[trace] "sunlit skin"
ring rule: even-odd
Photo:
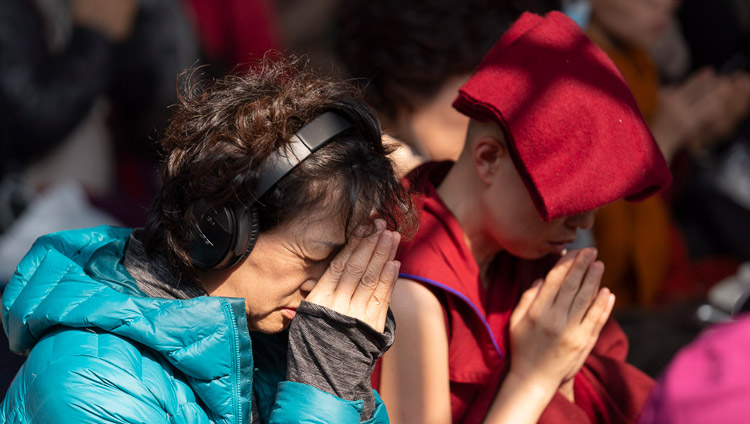
[[[292,218],[289,222],[267,231],[262,232],[248,258],[239,265],[226,270],[204,272],[198,277],[209,296],[244,298],[249,330],[270,333],[280,332],[290,325],[301,302],[306,300],[360,320],[379,331],[383,331],[391,294],[401,265],[394,259],[400,238],[399,232],[387,230],[382,219],[365,220],[347,236],[344,216],[330,213],[328,208],[318,207]],[[331,206],[332,195],[325,204]]]
[[[450,174],[438,188],[438,192],[462,225],[469,246],[478,264],[487,264],[500,251],[506,251],[515,256],[526,259],[536,259],[552,253],[560,254],[567,244],[574,240],[578,229],[590,229],[594,222],[594,210],[571,216],[558,218],[547,222],[542,220],[524,183],[509,156],[502,131],[495,123],[472,121],[469,130],[469,137],[476,147],[464,154],[476,154],[476,159],[464,158],[474,161],[476,166]],[[455,193],[465,193],[472,190],[472,195],[456,197]],[[477,182],[469,186],[464,182],[467,178]],[[481,217],[476,216],[478,211],[482,213]],[[467,172],[472,175],[458,175]]]
[[[398,112],[395,121],[385,125],[401,140],[414,147],[418,153],[428,160],[457,160],[462,150],[469,119],[452,107],[452,103],[458,94],[458,90],[469,78],[471,74],[465,74],[452,77],[446,80],[432,98],[420,100],[412,109],[401,108]]]
[[[224,271],[217,271],[204,276],[203,281],[210,296],[218,296],[244,298],[249,330],[275,334],[289,326],[297,308],[315,286],[327,268],[334,255],[339,251],[345,242],[345,234],[341,217],[333,216],[320,210],[313,210],[303,219],[297,219],[287,224],[262,233],[248,258],[238,266]]]
[[[486,418],[486,423],[536,423],[547,404],[557,392],[574,402],[573,377],[582,366],[612,310],[615,298],[606,288],[598,289],[605,266],[596,259],[596,249],[567,252],[546,276],[524,293],[510,318],[511,362],[508,374],[498,391]],[[566,244],[574,239],[578,229],[587,229],[593,225],[595,210],[546,222],[542,220],[508,152],[502,130],[492,122],[484,123],[472,120],[469,125],[466,148],[437,189],[440,197],[458,221],[464,233],[464,239],[479,267],[483,285],[488,286],[487,271],[497,253],[504,251],[523,259],[535,259],[550,254],[561,254]],[[395,343],[383,359],[380,393],[388,408],[392,423],[428,422],[438,424],[452,422],[449,371],[449,343],[442,304],[429,288],[408,279],[400,279],[394,291],[392,307],[399,325]]]

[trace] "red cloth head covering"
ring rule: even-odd
[[[667,186],[672,181],[669,169],[642,116],[625,80],[607,55],[591,42],[575,23],[562,13],[552,11],[544,18],[531,13],[523,14],[489,52],[470,79],[461,89],[453,106],[465,115],[480,121],[495,120],[504,130],[513,160],[543,219],[547,221],[588,211],[624,197],[630,200],[642,199]]]

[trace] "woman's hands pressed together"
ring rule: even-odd
[[[400,240],[400,233],[386,229],[385,220],[375,219],[371,225],[361,225],[356,229],[343,248],[334,258],[330,265],[305,300],[323,306],[345,315],[361,320],[377,330],[383,333],[391,295],[401,264],[394,259]]]

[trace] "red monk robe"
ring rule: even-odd
[[[508,369],[509,363],[509,319],[524,290],[536,279],[543,277],[558,259],[551,255],[538,260],[523,260],[504,253],[497,254],[490,274],[492,281],[487,292],[482,286],[478,267],[464,240],[463,233],[457,221],[438,196],[435,187],[440,183],[451,166],[450,162],[424,164],[407,177],[414,192],[414,204],[420,211],[420,229],[414,239],[401,245],[397,258],[401,263],[401,277],[419,282],[431,289],[443,306],[449,346],[449,372],[453,423],[471,424],[483,421]],[[540,418],[540,423],[635,423],[653,384],[651,378],[625,362],[628,346],[626,337],[616,322],[611,319],[602,330],[597,344],[574,380],[575,404],[557,393]],[[378,388],[380,378],[378,366],[373,375],[373,387]]]

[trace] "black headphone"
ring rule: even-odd
[[[189,250],[192,262],[198,269],[225,269],[240,263],[250,254],[258,237],[260,225],[257,211],[254,207],[255,203],[270,189],[299,164],[321,147],[353,126],[351,122],[336,112],[327,111],[309,122],[292,136],[289,144],[277,150],[261,163],[258,181],[253,190],[253,200],[248,203],[210,207],[203,198],[190,206],[186,212],[186,218],[191,224],[194,240]]]

